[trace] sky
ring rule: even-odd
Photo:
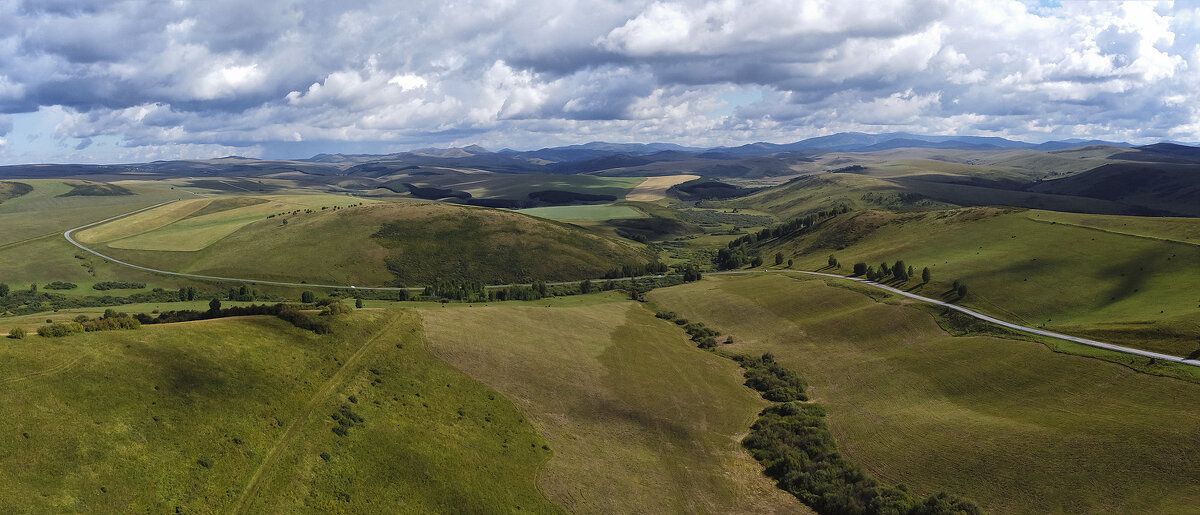
[[[793,0],[648,1],[498,0],[383,1],[223,0],[0,0],[0,164],[47,162],[111,163],[232,156],[299,159],[323,152],[386,153],[436,145],[528,149],[593,141],[664,142],[705,147],[764,141],[782,143],[845,131],[997,136],[1033,142],[1080,137],[1146,143],[1163,140],[1200,142],[1200,3],[971,0],[811,1]]]

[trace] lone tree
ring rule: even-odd
[[[831,254],[828,259],[828,263],[829,267],[833,268],[837,268],[840,266],[838,261],[835,257],[835,256]]]
[[[221,308],[221,302],[218,298],[214,297],[209,301],[209,311],[213,313],[219,312]]]
[[[355,307],[358,308],[363,308],[363,301],[361,298],[357,298],[355,302]]]
[[[301,297],[301,301],[304,303],[313,303],[315,299],[315,294],[311,291],[303,291]]]
[[[960,283],[956,289],[956,292],[959,299],[965,298],[968,292],[967,287],[965,284]]]
[[[775,254],[775,265],[781,265],[783,262],[783,255],[780,251]]]
[[[923,284],[928,284],[931,279],[931,272],[929,268],[925,267],[922,271],[921,275]]]
[[[858,276],[865,275],[868,267],[866,263],[861,262],[853,264],[853,275]]]

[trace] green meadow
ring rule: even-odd
[[[942,490],[975,500],[990,513],[1193,513],[1200,499],[1200,485],[1184,478],[1200,477],[1195,435],[1200,429],[1200,415],[1193,409],[1200,400],[1200,384],[1140,373],[1123,366],[1084,357],[1055,353],[1041,343],[975,335],[952,338],[928,312],[906,305],[881,302],[826,280],[767,274],[744,277],[720,277],[651,292],[648,296],[655,305],[731,334],[736,343],[721,350],[757,355],[768,352],[808,381],[810,396],[829,410],[828,422],[842,452],[881,481],[905,485],[925,495]]]
[[[439,357],[514,400],[556,452],[544,469],[540,485],[550,498],[571,513],[688,512],[723,513],[802,513],[808,510],[794,498],[775,488],[738,442],[766,403],[744,385],[737,364],[697,348],[676,325],[656,318],[644,306],[628,301],[612,301],[584,306],[564,307],[504,305],[421,309],[431,347]]]
[[[410,312],[367,310],[344,316],[333,335],[317,336],[270,317],[245,317],[143,327],[139,330],[90,333],[55,339],[32,337],[0,345],[0,381],[6,386],[0,409],[13,414],[0,421],[0,493],[4,511],[75,512],[186,512],[383,511],[416,513],[466,507],[481,511],[555,511],[536,486],[537,471],[552,454],[511,402],[434,358],[424,349],[419,318]],[[342,436],[331,431],[340,425],[330,416],[348,412],[360,419]]]
[[[956,300],[949,291],[954,280],[962,280],[970,292],[960,303],[1012,322],[1095,336],[1099,330],[1115,342],[1185,357],[1200,348],[1192,329],[1200,319],[1200,247],[1185,240],[1199,226],[1194,219],[1138,218],[1131,227],[1125,217],[1062,214],[1009,208],[968,208],[955,210],[902,214],[879,211],[863,211],[840,215],[799,238],[767,244],[764,255],[783,252],[785,259],[795,259],[795,268],[827,270],[828,255],[834,255],[843,268],[831,271],[850,275],[852,264],[862,262],[878,268],[881,263],[902,260],[916,269],[917,278],[897,286],[929,297]],[[928,266],[934,280],[921,286],[920,271]]]

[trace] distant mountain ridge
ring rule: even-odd
[[[593,174],[624,176],[642,176],[690,173],[713,176],[751,178],[793,174],[802,169],[809,174],[820,170],[808,165],[824,154],[881,152],[907,148],[988,152],[993,151],[1015,151],[1056,152],[1064,149],[1107,146],[1117,149],[1113,160],[1189,164],[1200,164],[1200,148],[1168,142],[1136,147],[1128,143],[1077,139],[1031,143],[996,137],[972,136],[921,135],[899,132],[876,134],[846,132],[781,144],[764,142],[728,147],[699,148],[667,143],[616,143],[597,141],[582,144],[527,150],[503,149],[495,152],[479,145],[443,148],[428,147],[387,154],[318,154],[304,160],[264,160],[232,156],[221,158],[104,165],[68,164],[37,164],[0,166],[0,177],[61,177],[90,175],[151,174],[167,176],[234,176],[249,177],[304,174],[310,176],[343,176],[378,178],[425,167],[471,169],[502,173]]]

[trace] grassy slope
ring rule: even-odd
[[[359,200],[336,195],[279,195],[264,197],[250,197],[245,200],[268,200],[247,205],[233,200],[240,197],[222,197],[189,201],[171,204],[132,216],[132,220],[122,219],[82,231],[80,237],[91,243],[104,242],[114,248],[137,250],[180,251],[198,251],[210,245],[247,225],[264,219],[270,215],[308,209],[319,211],[323,207],[345,207]]]
[[[518,210],[517,212],[531,216],[554,220],[587,220],[591,221],[598,220],[641,218],[646,216],[630,206],[605,204],[607,205],[581,205],[541,207]]]
[[[276,455],[278,461],[266,469],[251,511],[346,511],[424,512],[466,505],[483,511],[554,510],[537,490],[533,473],[550,454],[540,449],[542,442],[511,404],[430,355],[421,344],[419,322],[412,312],[360,311],[332,336],[315,336],[268,317],[230,319],[82,335],[50,340],[33,337],[0,346],[0,379],[7,394],[0,399],[0,435],[0,503],[6,511],[168,512],[179,506],[184,512],[230,511],[264,457]],[[343,438],[332,434],[330,414],[355,393],[359,402],[351,406],[366,420]],[[478,421],[484,410],[495,414],[490,425]],[[350,359],[363,345],[370,345],[357,360]],[[289,440],[280,438],[299,419]],[[462,420],[456,416],[459,406],[470,414]],[[316,455],[322,451],[332,455],[328,463]]]
[[[612,195],[620,198],[633,188],[642,182],[645,178],[607,177],[599,177],[588,175],[516,174],[453,174],[455,175],[413,176],[403,179],[404,182],[469,192],[475,198],[493,198],[526,199],[531,192],[547,190],[560,190],[591,194],[601,194]]]
[[[135,195],[107,196],[79,196],[59,197],[72,190],[71,186],[59,180],[24,180],[20,181],[35,188],[28,194],[8,200],[0,204],[0,246],[36,237],[62,232],[67,229],[166,201],[182,198],[181,193],[171,191],[168,186],[152,183],[123,183],[124,186],[135,192]]]
[[[829,409],[829,422],[843,452],[883,481],[904,483],[925,494],[943,490],[971,497],[993,513],[1073,512],[1078,513],[1166,512],[1195,513],[1200,502],[1200,463],[1195,460],[1200,444],[1193,436],[1200,428],[1200,415],[1193,410],[1200,400],[1200,385],[1141,374],[1121,366],[1090,359],[1054,353],[1037,343],[982,337],[948,337],[927,313],[909,307],[879,303],[848,289],[831,287],[817,279],[801,280],[772,275],[735,278],[708,278],[702,282],[650,292],[649,297],[657,304],[731,333],[738,342],[730,350],[752,353],[770,352],[808,380],[813,397]]]
[[[633,512],[804,512],[804,507],[774,487],[737,443],[765,403],[742,384],[740,372],[733,363],[694,348],[678,328],[653,317],[652,313],[639,305],[624,301],[575,307],[513,306],[434,308],[421,310],[431,343],[436,354],[515,400],[556,452],[541,481],[545,492],[571,512],[594,513]]]
[[[767,245],[764,256],[780,250],[801,269],[823,268],[831,252],[842,262],[844,274],[855,261],[875,265],[900,259],[918,269],[929,266],[935,279],[930,285],[916,286],[919,281],[910,281],[905,287],[926,296],[941,297],[956,278],[967,282],[970,292],[964,304],[1024,325],[1039,325],[1086,334],[1109,323],[1140,324],[1141,330],[1128,330],[1115,338],[1121,343],[1184,356],[1200,347],[1193,334],[1200,317],[1196,292],[1200,290],[1200,249],[1197,245],[1134,236],[1045,221],[1059,215],[992,208],[969,208],[960,210],[903,215],[874,211],[839,216],[812,234],[788,242]],[[1169,222],[1160,229],[1142,229],[1146,232],[1177,233],[1180,222]],[[1139,219],[1143,226],[1152,226],[1154,219]]]
[[[378,285],[397,280],[409,284],[425,284],[440,276],[446,278],[468,276],[488,282],[524,282],[534,279],[570,279],[599,276],[616,264],[646,262],[640,251],[631,245],[599,237],[573,226],[543,221],[502,210],[477,209],[445,204],[404,202],[378,204],[267,219],[244,220],[243,210],[264,210],[273,204],[263,204],[185,219],[138,237],[156,234],[169,235],[175,226],[183,226],[181,234],[190,234],[200,226],[221,226],[221,215],[233,216],[243,227],[195,252],[163,252],[102,247],[116,258],[161,269],[213,275],[335,284]],[[384,224],[394,224],[390,239],[373,238]],[[398,274],[393,276],[386,263],[390,260]]]
[[[792,182],[751,195],[745,198],[728,201],[726,205],[733,207],[751,208],[773,214],[782,220],[829,208],[847,206],[853,209],[876,207],[874,203],[862,198],[869,193],[886,198],[891,198],[911,190],[885,179],[849,173],[829,173],[798,178]],[[925,209],[951,207],[943,203],[924,200],[912,204],[896,203],[895,209]]]

